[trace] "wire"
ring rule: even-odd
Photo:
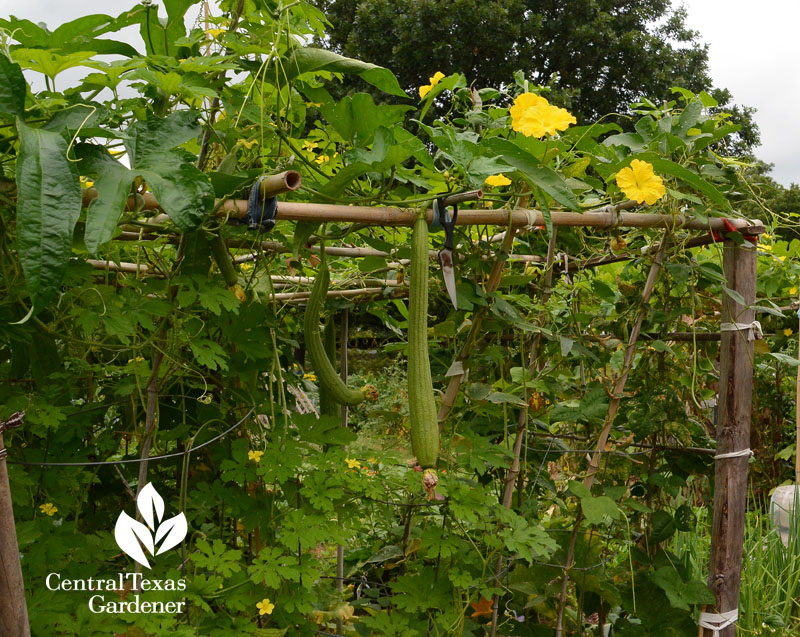
[[[142,458],[102,461],[76,462],[28,462],[7,460],[8,464],[45,467],[52,466],[93,466],[112,465],[155,461],[187,455],[192,452],[197,451],[216,442],[231,432],[245,422],[252,414],[256,410],[253,406],[244,417],[225,431],[213,438],[195,447],[183,451],[146,458]]]

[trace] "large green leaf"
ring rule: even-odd
[[[27,90],[27,85],[20,66],[12,61],[4,54],[0,52],[0,112],[24,118],[25,99]]]
[[[68,161],[66,140],[56,133],[29,127],[18,119],[20,145],[16,168],[18,197],[17,216],[17,246],[34,312],[41,310],[55,295],[61,283],[71,252],[73,230],[81,211],[81,191],[75,162]]]
[[[498,155],[506,162],[521,172],[524,177],[551,197],[557,202],[566,207],[573,210],[580,210],[580,205],[575,196],[562,177],[552,169],[541,164],[538,159],[513,142],[502,138],[493,138],[481,143],[482,147],[487,148]]]
[[[184,153],[169,150],[193,139],[201,132],[196,122],[197,113],[190,111],[178,111],[163,119],[152,119],[134,124],[130,129],[128,139],[125,143],[131,163],[131,171],[136,175],[141,175],[152,189],[160,205],[181,230],[188,231],[197,228],[214,204],[214,192],[209,178],[188,161]]]
[[[138,175],[145,179],[160,205],[181,230],[187,232],[197,228],[214,205],[214,190],[208,175],[197,169],[186,153],[170,149],[196,138],[201,129],[196,122],[197,114],[190,111],[180,111],[162,119],[155,118],[135,123],[130,127],[125,144],[131,164],[130,169],[114,159],[104,148],[90,144],[78,144],[77,149],[82,174],[94,176],[98,197],[91,202],[87,216],[85,243],[90,253],[95,254],[100,247],[112,238],[130,192],[130,185]]]
[[[90,202],[87,213],[85,233],[85,244],[90,254],[96,254],[100,246],[112,238],[120,216],[125,206],[132,182],[135,178],[136,174],[114,159],[105,148],[91,144],[80,144],[76,146],[76,154],[81,158],[80,169],[82,173],[96,176],[95,185],[98,196]]]
[[[388,127],[403,120],[404,113],[413,109],[409,106],[397,105],[375,105],[371,95],[364,93],[357,93],[352,96],[346,96],[335,105],[323,104],[320,110],[325,117],[344,139],[352,142],[355,147],[370,145],[376,130],[382,126]]]
[[[214,206],[214,192],[208,177],[194,166],[172,153],[165,153],[161,155],[148,155],[146,164],[137,166],[133,171],[143,177],[151,188],[160,205],[180,229],[185,232],[198,228],[207,214]]]
[[[137,56],[138,52],[129,44],[109,39],[98,37],[104,34],[120,30],[130,23],[129,12],[125,12],[117,18],[101,14],[87,15],[61,25],[52,32],[27,20],[21,20],[12,16],[7,19],[0,19],[0,26],[12,33],[14,38],[23,47],[33,49],[46,49],[62,55],[80,51],[95,51],[101,54],[114,54],[130,57]]]
[[[52,80],[63,71],[70,68],[82,65],[96,54],[94,50],[78,51],[62,55],[49,50],[39,49],[17,48],[12,51],[12,57],[24,67],[42,73]]]
[[[282,68],[286,82],[305,73],[324,72],[344,73],[357,75],[370,84],[389,94],[408,97],[399,84],[394,74],[388,69],[372,64],[339,55],[331,51],[312,47],[296,48],[283,63]]]
[[[202,132],[197,122],[198,116],[197,111],[177,111],[164,118],[154,118],[137,122],[130,127],[125,144],[132,167],[143,161],[145,156],[149,154],[160,154],[187,142],[197,137]]]

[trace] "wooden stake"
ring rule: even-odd
[[[716,614],[738,609],[739,601],[747,491],[748,455],[738,457],[720,458],[715,461],[715,484],[711,550],[708,584],[716,598]],[[754,360],[754,346],[747,330],[735,331],[723,330],[720,347],[720,375],[718,400],[717,455],[747,450],[750,444],[750,437]],[[742,295],[745,305],[740,305],[728,294],[723,291],[722,308],[722,323],[749,324],[755,319],[755,311],[749,307],[754,302],[756,290],[756,252],[754,248],[737,247],[732,241],[726,241],[723,248],[723,265],[727,287]],[[720,637],[734,637],[737,632],[735,623],[719,631]],[[715,632],[703,627],[700,634],[704,637],[714,637]]]
[[[0,460],[0,635],[11,637],[29,637],[30,633],[18,543],[16,535],[15,525],[6,460],[3,456]],[[5,450],[2,432],[2,423],[0,423],[0,451]]]

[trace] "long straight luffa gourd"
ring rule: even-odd
[[[333,314],[330,314],[324,327],[323,342],[326,354],[336,372],[336,326]],[[332,417],[339,420],[341,416],[340,405],[333,399],[330,390],[320,383],[319,390],[319,395],[320,415]]]
[[[365,389],[353,389],[347,386],[336,371],[326,353],[320,330],[320,312],[326,298],[330,280],[330,275],[328,270],[324,246],[320,248],[321,258],[318,271],[304,315],[304,328],[306,341],[306,351],[316,375],[321,388],[328,392],[331,398],[337,403],[350,406],[358,404],[366,398]]]
[[[411,270],[409,296],[408,363],[407,377],[408,382],[409,413],[412,449],[421,468],[426,469],[435,467],[439,449],[439,432],[429,359],[429,348],[427,330],[429,258],[428,237],[428,227],[425,215],[421,212],[413,228],[411,254]]]

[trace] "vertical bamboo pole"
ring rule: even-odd
[[[2,431],[4,423],[0,423],[0,635],[11,637],[29,637],[30,633],[23,580],[12,505]]]
[[[708,584],[716,598],[715,613],[724,613],[738,608],[743,550],[743,541],[747,494],[748,454],[736,457],[717,458],[715,462],[715,485],[711,551]],[[717,436],[717,456],[749,449],[750,440],[754,355],[753,341],[748,338],[749,330],[723,330],[721,336]],[[736,246],[732,241],[725,241],[723,249],[723,266],[728,288],[737,292],[743,297],[745,305],[741,305],[727,293],[723,293],[722,306],[722,323],[749,324],[755,319],[755,311],[749,307],[754,302],[756,289],[756,253],[754,248]],[[735,637],[737,627],[735,623],[719,630],[720,637]],[[715,637],[715,630],[703,627],[700,634],[704,637]]]

